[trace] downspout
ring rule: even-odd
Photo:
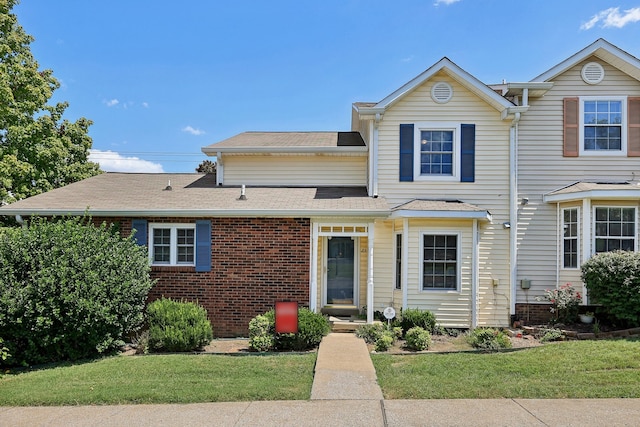
[[[17,223],[21,226],[24,226],[24,220],[22,216],[20,215],[15,215],[15,219]]]
[[[222,186],[224,181],[224,167],[222,159],[222,154],[221,152],[217,152],[216,159],[216,183],[218,186]]]
[[[372,155],[373,159],[372,164],[373,171],[372,176],[373,183],[372,184],[372,194],[373,198],[378,197],[378,150],[379,128],[379,124],[381,120],[381,114],[376,112],[375,121],[373,124],[372,146],[371,148],[373,152]]]
[[[510,146],[509,150],[510,166],[510,179],[509,183],[510,205],[509,211],[510,233],[509,257],[510,261],[510,313],[512,317],[515,316],[516,310],[515,311],[517,290],[516,284],[517,282],[517,249],[518,227],[518,165],[517,161],[518,147],[518,125],[522,113],[516,112],[510,128]]]
[[[560,228],[562,223],[561,218],[560,204],[559,201],[556,205],[556,230],[558,230],[556,233],[556,281],[556,288],[559,283],[560,270],[561,260],[560,262],[561,252],[561,246],[562,242],[561,233],[563,234]]]
[[[368,267],[367,290],[367,323],[373,323],[374,317],[374,244],[375,222],[370,222],[368,225]]]
[[[402,265],[401,263],[402,271],[402,309],[405,310],[408,308],[408,257],[409,251],[408,246],[409,226],[409,222],[407,218],[403,218],[402,241],[402,252],[401,257]]]

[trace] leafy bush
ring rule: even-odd
[[[578,307],[582,300],[582,295],[569,283],[567,283],[556,289],[549,289],[545,290],[544,298],[536,297],[537,301],[545,300],[551,303],[550,311],[554,313],[556,321],[564,323],[572,323],[576,321],[578,314]]]
[[[408,330],[405,336],[406,343],[406,347],[412,350],[418,351],[422,351],[427,349],[431,344],[431,334],[423,328],[417,326]]]
[[[5,361],[11,357],[8,348],[3,346],[4,341],[1,337],[0,339],[0,361]]]
[[[386,330],[388,331],[384,331],[382,335],[376,340],[375,345],[375,350],[378,351],[383,352],[381,351],[386,351],[392,346],[394,342],[394,338],[390,331]]]
[[[477,328],[469,333],[468,340],[469,344],[475,348],[493,350],[507,348],[511,348],[511,342],[507,334],[503,331],[491,328]]]
[[[617,251],[597,254],[592,257],[582,265],[582,279],[588,289],[590,303],[602,305],[602,309],[610,320],[623,326],[635,327],[640,325],[640,253]]]
[[[554,328],[549,328],[551,329],[545,329],[543,332],[542,336],[540,338],[540,342],[544,343],[552,341],[556,341],[562,339],[563,335],[562,331],[558,329]]]
[[[294,334],[281,334],[275,332],[275,312],[273,309],[262,315],[257,316],[250,321],[249,326],[250,340],[249,344],[250,348],[256,351],[283,350],[287,350],[302,351],[317,347],[320,343],[323,337],[329,333],[330,329],[330,325],[327,319],[321,314],[313,312],[307,308],[298,308],[298,333]]]
[[[404,334],[410,329],[416,326],[421,327],[431,333],[434,333],[436,326],[436,319],[434,314],[427,310],[413,309],[409,308],[402,311],[400,323]]]
[[[162,351],[175,352],[192,351],[200,349],[211,341],[213,337],[212,327],[208,319],[206,309],[193,302],[181,302],[170,299],[161,298],[150,303],[147,309],[149,332],[149,350],[154,351]]]
[[[146,249],[137,245],[132,238],[123,238],[104,224],[97,226],[82,218],[45,220],[34,218],[28,227],[5,229],[0,235],[0,330],[12,357],[10,363],[26,365],[91,357],[117,349],[124,343],[124,339],[142,326],[144,318],[144,308],[148,293],[153,284],[149,276],[150,269]]]
[[[372,324],[366,324],[359,326],[355,333],[357,337],[364,339],[366,343],[370,344],[374,344],[383,334],[385,330],[385,326],[381,323],[374,323]]]

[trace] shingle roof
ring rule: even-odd
[[[438,200],[416,199],[392,208],[392,217],[413,217],[436,218],[457,218],[482,219],[491,220],[491,213],[485,209],[479,207],[475,205],[455,200]]]
[[[235,152],[304,152],[327,151],[366,151],[366,146],[359,132],[244,132],[232,137],[211,145],[203,147],[202,151],[208,154]]]
[[[545,194],[543,200],[550,203],[585,199],[588,198],[613,199],[636,199],[640,198],[640,183],[634,182],[576,182],[576,183],[563,187]]]
[[[158,216],[308,216],[318,215],[357,216],[388,216],[389,208],[385,199],[368,197],[365,189],[325,188],[246,187],[246,200],[239,200],[241,191],[240,187],[218,187],[212,175],[192,174],[149,174],[106,173],[42,194],[25,199],[0,208],[0,215],[28,215],[35,214],[48,215],[81,214],[86,211],[93,215],[118,216],[135,215]],[[172,189],[165,189],[170,184]]]

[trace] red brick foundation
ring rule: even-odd
[[[515,308],[517,318],[521,323],[523,325],[535,325],[548,323],[552,319],[553,313],[550,312],[551,304],[539,303],[536,304],[516,303]]]
[[[212,222],[212,267],[210,272],[195,272],[195,267],[153,267],[151,275],[157,281],[149,295],[149,301],[162,297],[195,301],[207,309],[216,337],[247,336],[249,319],[274,307],[275,302],[280,300],[297,301],[301,307],[309,305],[310,220],[297,218],[210,218]],[[129,235],[131,231],[131,219],[109,218],[107,222],[118,222],[122,235]],[[149,218],[149,222],[166,222],[193,223],[197,218]],[[97,223],[103,219],[94,219]]]

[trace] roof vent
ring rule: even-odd
[[[431,90],[431,96],[433,100],[437,103],[441,103],[442,104],[446,103],[451,99],[453,94],[453,90],[450,84],[445,82],[439,82],[434,84]]]
[[[595,62],[591,62],[584,65],[582,69],[581,74],[583,81],[588,84],[596,84],[600,83],[603,79],[605,74],[603,67],[599,63]]]
[[[168,184],[164,189],[164,191],[172,191],[171,181],[169,179]]]

